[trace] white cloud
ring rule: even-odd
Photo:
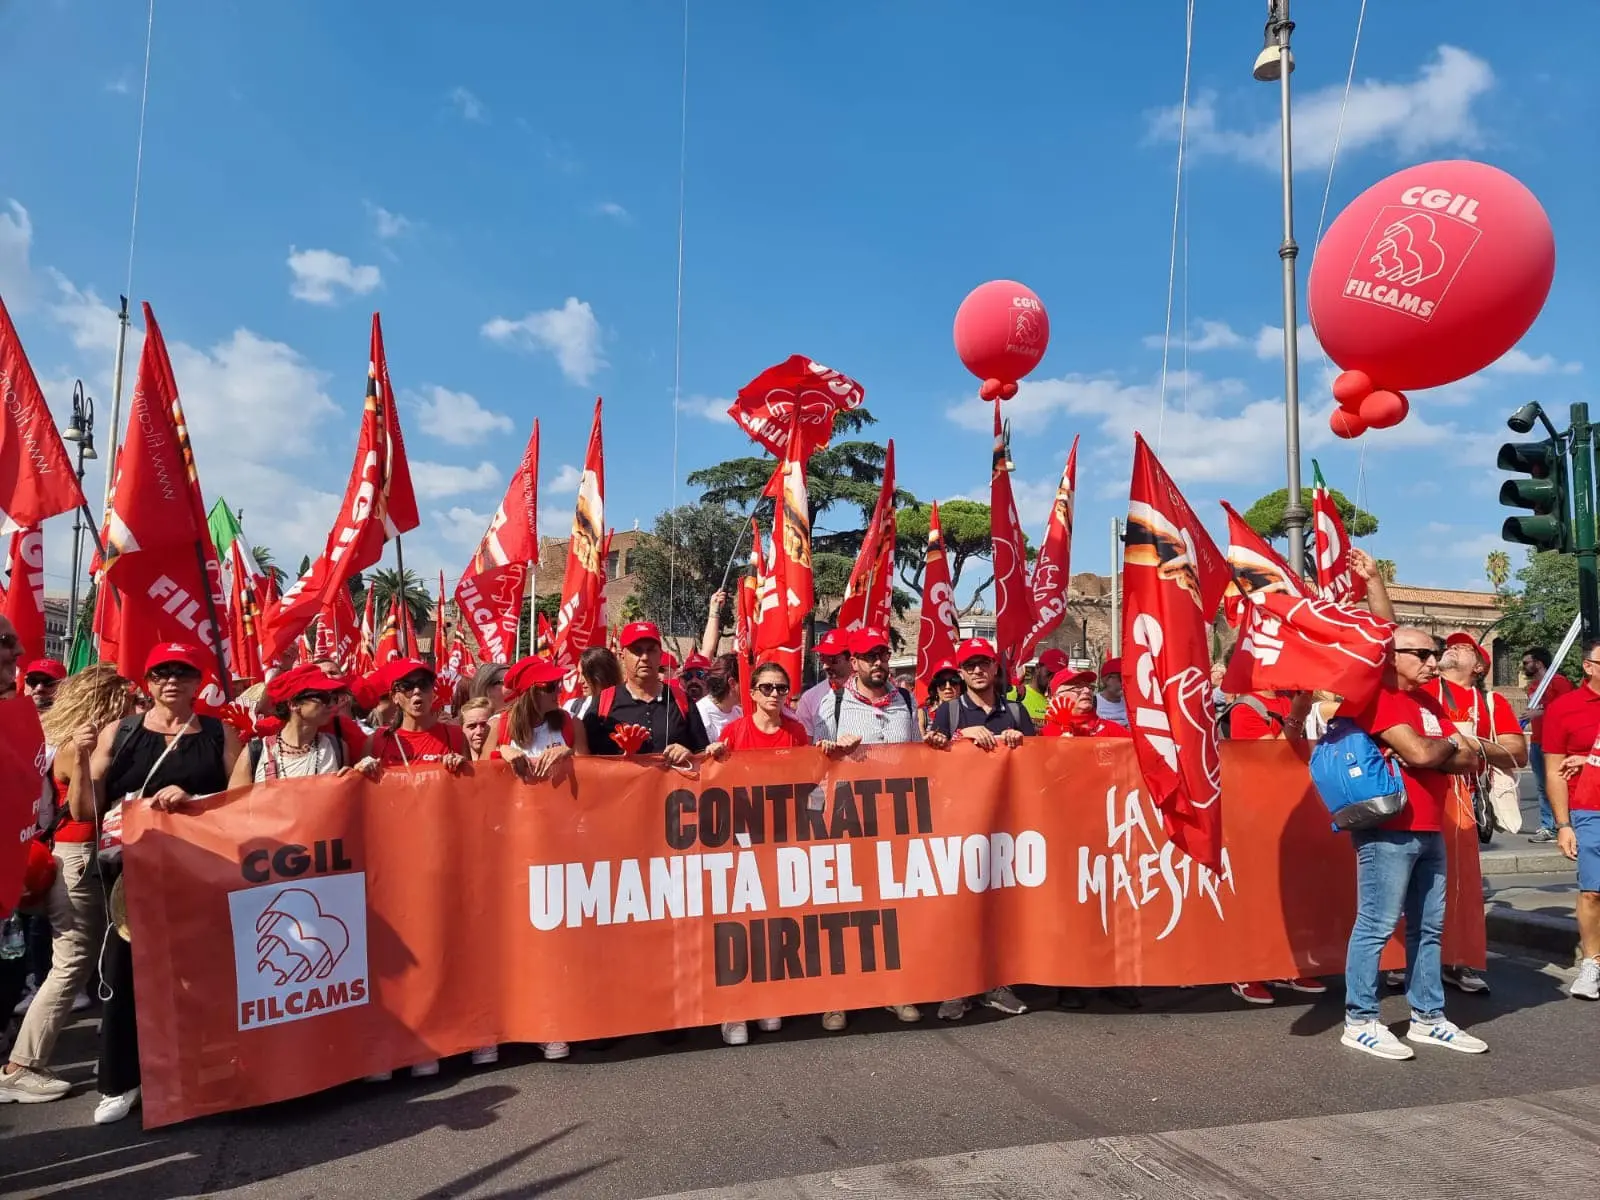
[[[292,297],[312,303],[331,304],[338,298],[336,292],[341,289],[355,295],[364,295],[376,289],[382,281],[379,267],[368,265],[356,265],[348,258],[325,249],[312,249],[300,251],[292,247],[287,262],[293,276],[290,289]]]
[[[561,308],[531,312],[519,320],[496,316],[482,326],[481,333],[490,340],[519,349],[549,352],[555,357],[564,377],[582,386],[588,384],[597,372],[608,365],[602,355],[602,332],[590,304],[569,296]]]
[[[500,473],[492,463],[482,462],[475,467],[411,460],[410,465],[415,492],[422,499],[436,499],[465,493],[487,491],[497,487],[503,482]]]
[[[509,416],[484,409],[472,394],[453,391],[437,385],[427,385],[419,392],[405,391],[402,398],[417,411],[417,425],[422,432],[449,444],[463,446],[475,444],[494,434],[511,432],[513,424]]]
[[[30,259],[32,236],[32,224],[27,210],[15,200],[9,200],[0,210],[0,293],[10,309],[20,312],[29,306],[34,288]]]
[[[598,205],[596,210],[599,214],[612,218],[620,223],[631,224],[634,219],[632,215],[624,206],[619,203],[608,201]]]
[[[1284,354],[1284,327],[1273,325],[1262,325],[1253,339],[1253,349],[1257,358],[1265,361],[1276,360],[1281,362]],[[1311,325],[1307,323],[1299,326],[1297,330],[1297,346],[1300,360],[1303,365],[1314,356],[1320,356],[1322,352]]]
[[[1494,86],[1494,73],[1487,62],[1465,50],[1442,44],[1415,78],[1404,82],[1364,80],[1352,87],[1339,144],[1341,155],[1380,146],[1400,157],[1413,160],[1438,146],[1477,147],[1482,141],[1473,105]],[[1228,128],[1219,112],[1216,94],[1207,92],[1192,102],[1187,119],[1188,144],[1191,155],[1225,157],[1272,171],[1280,169],[1280,134],[1275,93],[1272,99],[1272,116],[1251,128]],[[1325,170],[1332,157],[1344,88],[1341,82],[1296,96],[1294,115],[1294,160],[1297,170]],[[1180,110],[1175,106],[1152,114],[1149,126],[1152,137],[1176,140]],[[1265,88],[1250,93],[1260,99]]]
[[[679,412],[715,423],[732,425],[734,421],[727,411],[734,401],[727,398],[708,397],[700,394],[696,394],[679,399],[677,407]]]
[[[562,464],[553,479],[547,482],[544,487],[545,492],[550,495],[576,494],[583,475],[580,469],[570,464]]]
[[[436,510],[429,512],[428,526],[441,540],[450,545],[475,550],[490,522],[491,514],[477,512],[464,506],[456,505],[443,512]]]
[[[417,223],[411,219],[368,201],[364,201],[364,207],[374,222],[374,231],[379,239],[390,240],[405,236],[417,229]]]
[[[1223,321],[1199,320],[1189,334],[1188,349],[1192,352],[1202,352],[1220,349],[1230,349],[1244,346],[1246,339]],[[1166,340],[1163,334],[1152,334],[1142,340],[1146,347],[1160,349]],[[1173,333],[1172,345],[1176,348],[1182,345],[1182,330]]]
[[[448,100],[465,120],[473,122],[482,122],[486,120],[486,108],[480,99],[464,86],[458,86],[449,93]]]
[[[107,82],[104,86],[104,90],[110,93],[121,95],[127,95],[131,93],[131,85],[126,77],[119,77]]]
[[[1561,362],[1548,353],[1535,357],[1518,348],[1513,348],[1485,369],[1505,374],[1534,375],[1563,374],[1568,376],[1582,372],[1581,362]]]

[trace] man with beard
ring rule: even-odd
[[[697,706],[708,737],[713,741],[719,740],[723,729],[744,715],[738,689],[738,654],[727,653],[710,662],[710,671],[702,676],[701,694],[698,698],[690,687],[689,672],[686,665],[684,686],[686,694]],[[705,662],[702,655],[692,655],[688,661],[692,664],[697,658]]]
[[[842,689],[852,673],[852,661],[845,631],[828,630],[816,643],[815,649],[825,677],[803,693],[796,707],[796,716],[815,742],[820,740],[818,716],[825,703],[831,706],[834,695]]]
[[[48,658],[31,661],[23,670],[24,693],[32,699],[37,709],[42,713],[52,707],[58,686],[68,673],[61,662]]]

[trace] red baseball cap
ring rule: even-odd
[[[158,644],[150,652],[146,660],[143,674],[147,678],[155,668],[164,664],[181,663],[204,675],[215,661],[197,646],[174,642]]]
[[[1051,690],[1054,691],[1064,686],[1079,684],[1093,685],[1098,677],[1094,671],[1086,669],[1079,669],[1075,670],[1069,667],[1057,673],[1051,680]]]
[[[1445,638],[1445,643],[1447,647],[1462,645],[1467,646],[1476,651],[1485,667],[1489,667],[1492,663],[1489,651],[1468,633],[1463,631],[1454,633]]]
[[[530,656],[517,661],[508,668],[504,677],[504,686],[508,699],[521,694],[534,687],[560,682],[566,673],[559,664],[544,656]]]
[[[709,670],[713,664],[711,659],[697,650],[690,653],[683,662],[683,670],[698,669]]]
[[[628,648],[642,641],[650,640],[656,642],[658,646],[662,644],[662,638],[658,628],[652,621],[637,621],[625,625],[619,634],[618,645],[623,648]]]
[[[385,665],[373,674],[373,680],[384,693],[392,693],[399,682],[409,676],[420,673],[436,679],[436,672],[420,659],[396,659]]]
[[[887,634],[882,629],[864,628],[849,632],[847,636],[848,650],[853,655],[863,655],[880,648],[887,649],[890,644]]]
[[[273,704],[285,703],[306,692],[334,692],[343,690],[348,686],[346,681],[330,676],[314,664],[303,664],[281,673],[268,682],[264,690],[266,699]]]
[[[44,675],[54,682],[58,682],[66,678],[68,672],[65,666],[58,660],[45,658],[35,660],[27,664],[22,672],[24,679],[31,675]]]
[[[828,657],[850,653],[849,636],[844,630],[832,629],[823,634],[814,647],[815,651],[819,656]]]
[[[959,674],[959,669],[955,661],[951,659],[944,659],[934,666],[929,676],[930,681],[938,678],[941,674],[950,673]]]
[[[675,655],[670,650],[663,650],[662,659],[662,665],[665,669],[674,670],[679,667],[679,663]]]
[[[1057,648],[1050,648],[1041,653],[1038,660],[1038,665],[1044,669],[1048,678],[1053,679],[1055,675],[1068,666],[1070,661],[1064,652]]]
[[[961,665],[970,659],[984,657],[994,660],[998,660],[998,654],[994,646],[989,640],[982,638],[971,638],[959,644],[955,652],[955,661]]]
[[[1110,675],[1116,675],[1120,676],[1122,672],[1122,666],[1120,657],[1112,657],[1105,660],[1102,664],[1099,674],[1101,678]]]

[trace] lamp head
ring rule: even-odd
[[[1283,58],[1285,53],[1277,44],[1269,41],[1256,58],[1253,70],[1253,79],[1263,82],[1277,82],[1281,79]],[[1288,52],[1287,57],[1291,74],[1294,69],[1294,61],[1292,52]]]
[[[1527,403],[1522,406],[1508,418],[1507,425],[1512,431],[1521,434],[1529,433],[1542,414],[1542,410],[1537,401]]]

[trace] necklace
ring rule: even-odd
[[[303,755],[313,750],[316,745],[315,735],[311,742],[303,744],[295,744],[286,741],[280,733],[276,740],[276,747],[280,753],[288,753],[292,755]]]

